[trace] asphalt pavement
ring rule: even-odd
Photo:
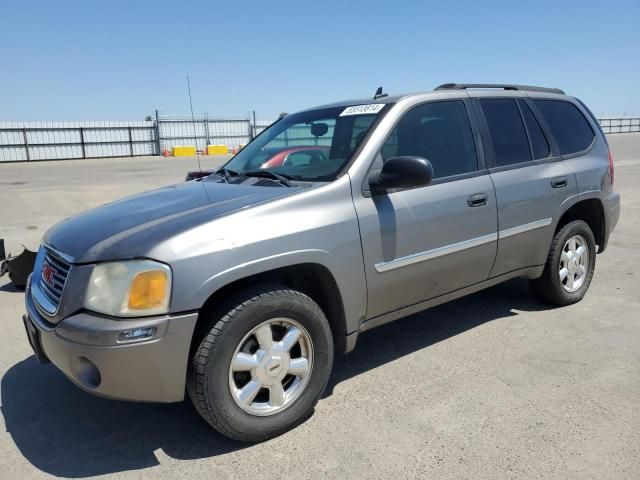
[[[20,318],[23,312],[23,294],[0,278],[0,395],[1,401],[0,478],[86,477],[175,479],[281,478],[455,478],[492,479],[501,478],[640,479],[640,216],[640,134],[611,139],[616,162],[616,190],[622,194],[622,216],[606,252],[598,256],[595,276],[586,298],[577,305],[554,309],[533,298],[524,280],[513,281],[361,334],[356,351],[337,359],[328,390],[310,419],[297,429],[264,444],[248,445],[228,440],[209,428],[187,401],[172,405],[129,403],[96,398],[79,390],[52,365],[39,365],[32,354]],[[36,249],[44,230],[67,215],[140,191],[183,180],[187,170],[198,168],[195,159],[151,157],[0,165],[0,238],[7,239],[7,250],[17,252],[21,243]],[[221,159],[203,158],[205,169],[220,165]]]

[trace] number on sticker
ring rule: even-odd
[[[367,104],[365,105],[356,105],[348,107],[339,115],[342,116],[357,115],[368,114],[375,114],[379,112],[383,108],[385,104]]]

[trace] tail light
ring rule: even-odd
[[[614,164],[613,157],[610,150],[609,150],[608,155],[608,159],[609,167],[611,182],[611,188],[613,188],[614,180]]]

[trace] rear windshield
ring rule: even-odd
[[[584,150],[588,148],[594,140],[595,134],[589,123],[585,117],[576,106],[569,102],[558,100],[550,100],[534,99],[533,101],[544,117],[558,146],[560,155],[566,155],[576,153]]]
[[[381,117],[388,109],[388,105],[382,104],[333,107],[306,111],[289,115],[275,123],[257,137],[226,164],[224,168],[240,174],[262,170],[268,170],[295,180],[308,181],[329,181],[334,179],[349,161],[377,119]]]

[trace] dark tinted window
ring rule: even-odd
[[[533,151],[534,159],[540,159],[548,157],[550,153],[549,145],[542,129],[530,108],[524,101],[518,101],[522,113],[529,136]]]
[[[351,147],[353,151],[361,144],[365,137],[368,132],[371,125],[376,118],[372,116],[356,116],[354,120],[351,137]]]
[[[477,171],[477,163],[475,147],[471,128],[464,103],[460,101],[439,102],[427,103],[416,107],[405,114],[391,134],[381,151],[383,161],[395,156],[413,155],[428,159],[432,163],[434,171],[434,178],[439,178]]]
[[[550,100],[534,100],[535,104],[542,113],[555,139],[561,154],[565,155],[578,152],[584,150],[590,146],[594,138],[594,133],[585,117],[573,104],[564,101]]]
[[[488,127],[492,142],[495,155],[496,166],[504,166],[529,161],[531,157],[528,140],[519,110],[514,99],[510,98],[492,98],[488,99],[481,99],[480,102]]]

